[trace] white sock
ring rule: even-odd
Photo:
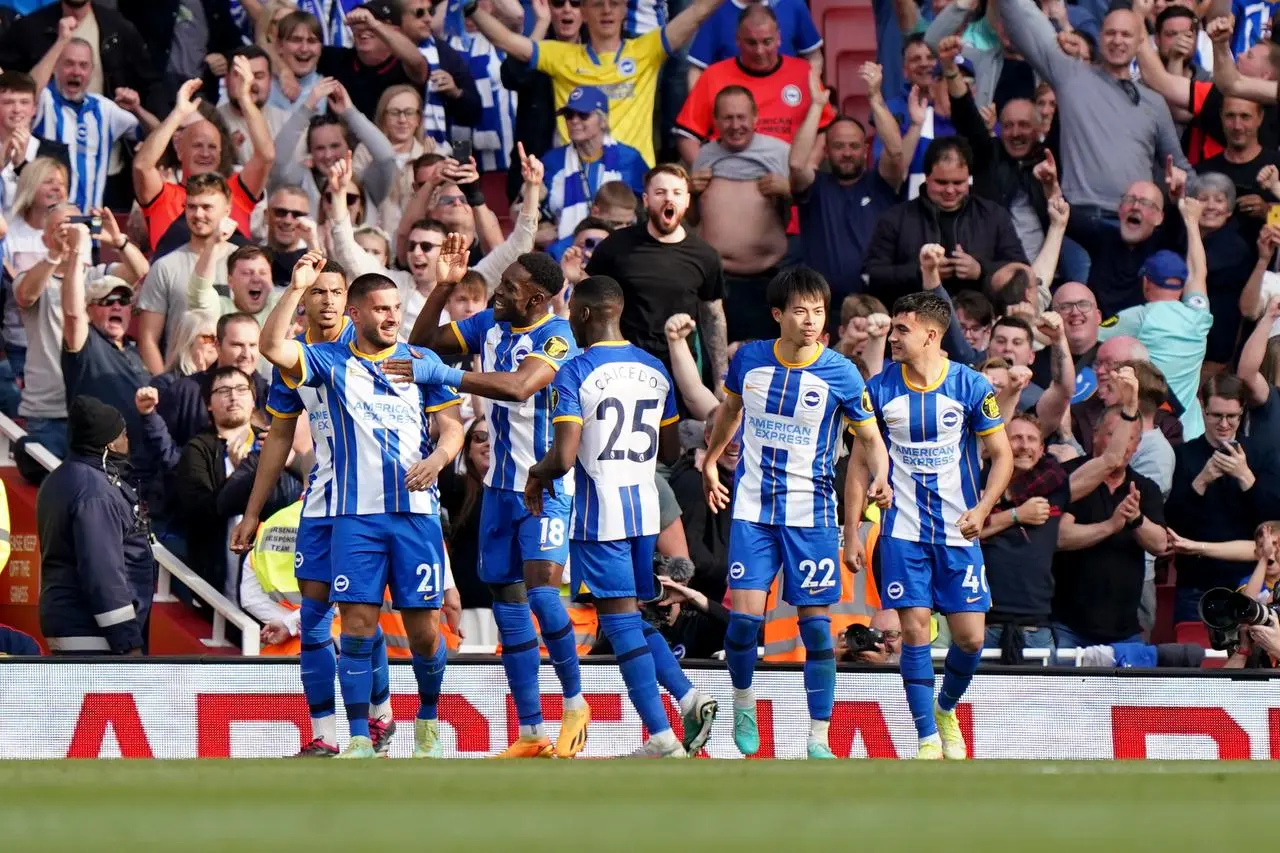
[[[667,752],[679,744],[672,730],[669,729],[661,733],[652,735],[650,739],[651,743]]]
[[[568,696],[564,697],[563,706],[565,710],[581,710],[587,706],[584,698],[580,692],[572,697]]]
[[[544,728],[542,723],[534,725],[519,725],[519,737],[540,737],[544,736]]]
[[[333,746],[337,746],[336,729],[336,716],[332,714],[321,717],[311,717],[311,723],[313,738],[318,738],[326,744]]]
[[[940,735],[935,732],[935,733],[919,739],[921,745],[929,743],[940,745],[941,743]]]
[[[808,738],[810,742],[816,742],[827,743],[830,721],[824,720],[811,720],[810,734]]]
[[[734,688],[733,705],[735,709],[754,709],[756,706],[756,702],[752,688],[740,689]]]
[[[691,712],[695,706],[699,695],[695,688],[690,688],[688,692],[678,699],[679,708],[682,714],[687,714]]]
[[[383,722],[387,722],[391,721],[393,714],[389,695],[387,700],[380,703],[372,704],[370,713],[372,718]]]
[[[947,711],[942,709],[935,698],[935,706],[934,708],[935,714],[948,715],[954,715],[956,710]]]

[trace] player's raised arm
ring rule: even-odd
[[[428,347],[443,357],[465,354],[465,349],[459,337],[454,331],[455,323],[440,325],[439,319],[457,283],[461,281],[468,269],[468,249],[466,239],[459,233],[449,233],[442,244],[437,261],[437,283],[426,300],[407,339],[411,345]]]
[[[295,264],[290,285],[282,295],[263,326],[260,343],[260,354],[278,368],[283,376],[296,382],[302,378],[301,352],[297,342],[289,340],[289,335],[302,295],[316,280],[325,263],[325,257],[318,251],[308,251]]]
[[[705,494],[709,508],[715,513],[728,508],[731,501],[729,490],[720,482],[717,462],[735,434],[742,419],[743,407],[742,399],[737,393],[729,392],[717,411],[715,423],[704,460],[702,470]]]

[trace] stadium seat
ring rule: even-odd
[[[855,8],[864,8],[868,10],[872,10],[871,0],[810,0],[810,11],[812,19],[820,33],[825,30],[825,19],[830,13]],[[872,19],[874,22],[874,12],[872,12]]]
[[[847,52],[868,55],[874,61],[877,45],[874,16],[870,6],[862,7],[844,7],[832,10],[826,17],[826,24],[824,28],[824,65],[828,82],[834,83],[835,73],[840,57]]]
[[[865,95],[854,95],[842,99],[840,109],[841,114],[853,117],[859,120],[867,130],[868,140],[874,137],[874,130],[871,125],[870,117],[871,113],[869,101]]]

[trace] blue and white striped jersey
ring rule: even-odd
[[[425,491],[409,492],[404,484],[407,471],[435,449],[429,430],[429,414],[462,403],[455,390],[444,386],[421,387],[415,384],[392,384],[378,364],[387,359],[438,358],[434,353],[399,343],[375,355],[358,353],[354,341],[300,345],[302,381],[294,383],[284,376],[286,384],[323,390],[331,423],[333,476],[330,515],[372,515],[394,513],[439,514],[439,493],[436,485]]]
[[[33,135],[68,145],[71,166],[69,200],[83,212],[102,206],[112,147],[117,140],[137,137],[138,119],[107,98],[88,92],[81,102],[68,101],[59,92],[52,81],[41,93],[32,127]]]
[[[660,428],[678,421],[674,384],[659,360],[626,341],[607,341],[594,344],[562,368],[553,384],[554,422],[572,421],[583,425],[575,468],[575,492],[571,539],[582,541],[612,541],[660,533],[658,492],[655,482]]]
[[[864,382],[852,361],[824,347],[807,363],[787,363],[777,353],[777,341],[765,340],[743,345],[731,360],[725,380],[725,390],[742,398],[743,412],[742,449],[736,476],[733,509],[733,519],[789,527],[830,527],[838,524],[835,473],[844,417],[856,425],[870,422],[874,417],[866,403]]]
[[[1277,3],[1258,0],[1233,0],[1231,13],[1235,20],[1235,30],[1232,43],[1232,53],[1237,57],[1259,42],[1264,40],[1264,30],[1275,13]]]
[[[640,151],[606,137],[601,157],[593,162],[583,163],[573,145],[557,147],[548,152],[543,159],[545,172],[544,180],[548,188],[547,207],[558,219],[558,234],[560,238],[572,237],[576,225],[589,215],[592,202],[601,185],[611,181],[623,181],[639,196],[643,191],[643,179],[648,168]]]
[[[291,387],[283,381],[278,369],[273,369],[266,408],[273,417],[296,418],[305,410],[307,414],[314,447],[315,462],[308,478],[302,514],[307,517],[329,517],[335,515],[334,484],[334,423],[325,387]],[[344,315],[342,331],[336,341],[342,345],[354,340],[354,324]],[[314,343],[307,332],[294,339],[307,346]]]
[[[345,12],[355,8],[361,4],[361,0],[298,0],[295,4],[299,10],[309,12],[320,21],[322,43],[327,46],[350,47],[353,43],[350,32],[345,25]],[[229,0],[231,17],[247,43],[251,43],[254,37],[254,23],[239,0]]]
[[[894,495],[893,505],[884,516],[882,534],[906,541],[937,545],[968,546],[972,544],[961,535],[957,523],[960,516],[978,503],[981,488],[978,438],[1004,428],[994,390],[982,373],[950,361],[940,380],[928,388],[917,388],[907,380],[904,366],[892,363],[867,383],[871,406],[878,418],[890,459],[890,482]]]
[[[668,23],[667,6],[665,0],[627,0],[627,13],[623,28],[625,34],[631,37],[637,37],[664,26]]]
[[[450,324],[465,354],[480,354],[482,372],[515,372],[526,357],[540,359],[557,370],[580,352],[567,321],[550,313],[531,326],[519,328],[494,320],[493,309],[486,309],[463,321]],[[523,402],[506,402],[485,399],[485,412],[490,434],[491,462],[485,481],[485,486],[522,492],[527,479],[527,472],[550,448],[553,434],[552,419],[553,404],[551,384]],[[572,494],[573,478],[567,474],[557,486],[557,492]]]
[[[482,103],[482,116],[480,122],[469,131],[478,168],[482,172],[508,170],[512,151],[516,143],[515,134],[516,96],[503,86],[500,73],[505,54],[490,43],[482,33],[464,31],[460,34],[450,34],[449,45],[466,59]],[[467,133],[466,129],[454,128],[452,133],[454,140]]]

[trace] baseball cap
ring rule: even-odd
[[[586,86],[578,86],[571,91],[565,105],[556,112],[563,115],[566,111],[583,113],[600,112],[608,116],[608,98],[602,90],[596,87]]]
[[[1090,399],[1097,390],[1098,382],[1094,368],[1085,366],[1077,372],[1074,391],[1070,401],[1072,405],[1078,404]]]
[[[368,11],[379,21],[384,23],[395,24],[399,23],[395,16],[395,9],[392,0],[371,0],[359,7]]]
[[[121,278],[113,275],[106,275],[86,286],[86,302],[92,303],[102,300],[115,291],[122,290],[132,297],[133,291],[133,286]]]
[[[1188,268],[1183,258],[1170,250],[1161,250],[1148,257],[1140,269],[1139,276],[1151,280],[1154,285],[1163,289],[1176,290],[1183,288],[1188,274]]]

